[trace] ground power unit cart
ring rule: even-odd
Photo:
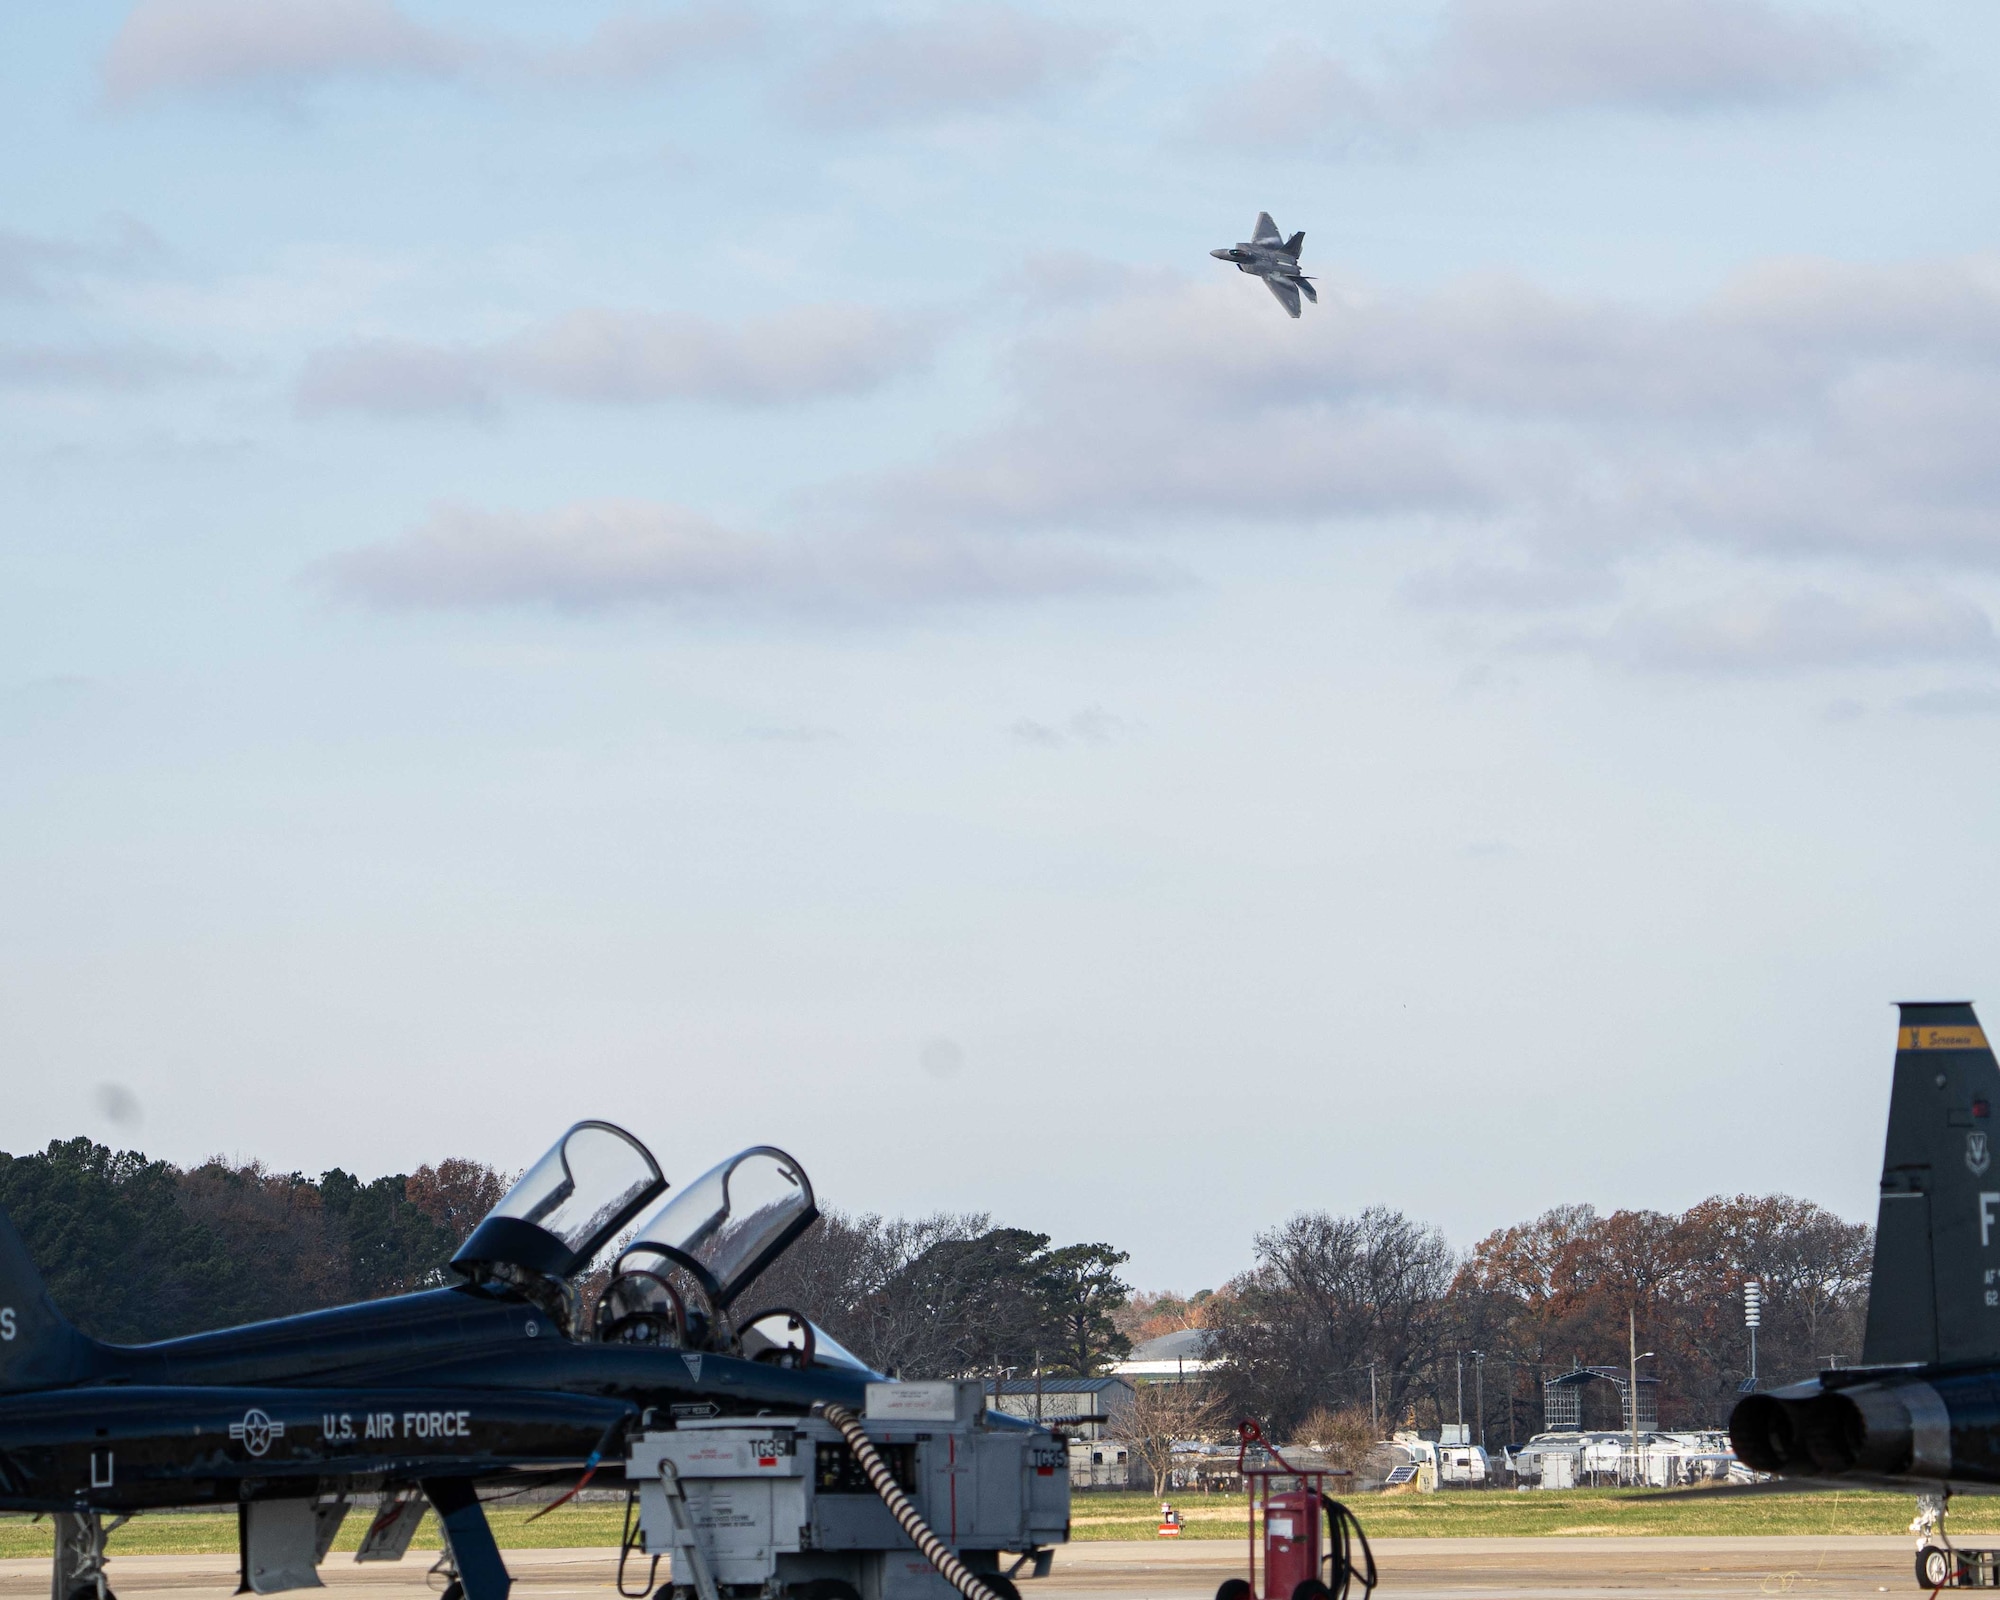
[[[680,1419],[670,1428],[642,1433],[631,1442],[624,1473],[637,1492],[637,1527],[629,1514],[618,1587],[628,1597],[660,1591],[663,1600],[959,1600],[1019,1600],[1012,1579],[1025,1572],[1043,1576],[1069,1531],[1069,1490],[1065,1446],[1047,1430],[986,1410],[982,1382],[870,1383],[863,1416],[823,1404],[810,1417]],[[645,1587],[628,1586],[640,1559],[648,1563]]]

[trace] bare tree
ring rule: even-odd
[[[1378,1442],[1373,1418],[1368,1405],[1358,1405],[1336,1411],[1323,1405],[1307,1415],[1293,1432],[1291,1442],[1309,1447],[1319,1452],[1335,1470],[1359,1472]]]
[[[1173,1464],[1172,1452],[1175,1442],[1201,1440],[1216,1429],[1224,1412],[1220,1400],[1203,1381],[1140,1383],[1130,1403],[1113,1418],[1107,1432],[1150,1470],[1155,1497],[1165,1493]]]
[[[1352,1218],[1304,1212],[1255,1240],[1259,1265],[1233,1283],[1227,1304],[1209,1317],[1209,1349],[1224,1362],[1221,1381],[1231,1405],[1285,1431],[1317,1405],[1366,1397],[1370,1364],[1375,1368],[1383,1414],[1392,1419],[1401,1418],[1447,1340],[1455,1258],[1439,1231],[1388,1208],[1373,1207]]]
[[[877,1370],[908,1375],[939,1375],[964,1369],[958,1317],[948,1314],[957,1300],[944,1280],[949,1246],[964,1244],[992,1231],[985,1214],[937,1214],[920,1219],[885,1218],[873,1213],[852,1216],[829,1210],[757,1282],[745,1297],[757,1307],[784,1305],[802,1312]]]

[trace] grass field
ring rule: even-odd
[[[1913,1496],[1859,1493],[1727,1498],[1711,1502],[1663,1499],[1642,1493],[1607,1489],[1564,1492],[1397,1493],[1356,1497],[1352,1504],[1366,1532],[1375,1537],[1666,1535],[1756,1536],[1763,1535],[1904,1534],[1915,1509]],[[612,1547],[618,1543],[624,1509],[618,1504],[567,1505],[529,1525],[527,1508],[494,1505],[488,1515],[502,1549]],[[144,1516],[112,1536],[111,1554],[234,1554],[237,1521],[233,1511]],[[1073,1538],[1080,1540],[1155,1539],[1159,1501],[1142,1494],[1088,1493],[1073,1498]],[[1245,1528],[1244,1502],[1239,1497],[1191,1495],[1173,1501],[1185,1518],[1184,1539],[1242,1539]],[[0,1515],[0,1557],[47,1555],[52,1545],[49,1524]],[[2000,1498],[1958,1500],[1949,1521],[1953,1535],[2000,1533]],[[353,1551],[367,1522],[359,1510],[347,1518],[335,1550]],[[415,1547],[436,1547],[435,1525],[428,1516],[415,1537]]]
[[[1498,1537],[1636,1535],[1756,1536],[1761,1535],[1904,1534],[1915,1512],[1915,1496],[1860,1493],[1736,1497],[1707,1501],[1663,1498],[1633,1490],[1587,1489],[1573,1491],[1402,1493],[1356,1496],[1349,1503],[1370,1537]],[[1159,1501],[1147,1495],[1086,1493],[1073,1497],[1073,1539],[1155,1539]],[[1185,1519],[1183,1538],[1245,1538],[1245,1503],[1241,1497],[1194,1495],[1172,1500]],[[1955,1501],[1949,1525],[1953,1535],[2000,1531],[2000,1499],[1966,1499]]]

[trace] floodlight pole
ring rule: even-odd
[[[1629,1414],[1631,1449],[1635,1484],[1639,1476],[1637,1415],[1638,1411],[1636,1332],[1636,1307],[1628,1307],[1629,1373]]]
[[[1379,1421],[1379,1407],[1377,1397],[1376,1362],[1372,1357],[1368,1365],[1370,1381],[1371,1413],[1371,1425],[1377,1439],[1381,1437]]]

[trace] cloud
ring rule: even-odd
[[[388,608],[538,607],[587,612],[634,604],[687,604],[714,609],[845,612],[1142,592],[1167,581],[1157,563],[1060,542],[938,537],[791,539],[729,528],[689,508],[646,501],[596,501],[535,513],[501,513],[447,505],[398,539],[331,557],[310,576],[349,598]]]
[[[1032,326],[1005,357],[1015,403],[990,427],[945,443],[929,463],[850,486],[849,497],[883,520],[914,517],[963,528],[1063,529],[1082,522],[1156,532],[1251,525],[1271,519],[1326,525],[1400,518],[1473,534],[1413,590],[1433,603],[1529,606],[1604,598],[1610,570],[1646,550],[1681,541],[1750,555],[1838,554],[1880,560],[1936,559],[1983,568],[2000,564],[2000,461],[1990,449],[1990,418],[2000,403],[2000,261],[1972,258],[1864,269],[1817,261],[1767,264],[1730,281],[1706,302],[1673,311],[1556,294],[1492,277],[1401,295],[1328,279],[1317,313],[1292,324],[1240,276],[1138,289]]]
[[[1034,99],[1097,71],[1112,45],[1111,36],[1097,30],[1050,20],[1005,4],[968,4],[951,7],[929,20],[859,27],[805,70],[786,94],[786,105],[802,120],[816,127],[854,129],[958,115],[987,113]]]
[[[410,19],[392,0],[139,0],[124,20],[107,53],[102,70],[105,98],[120,106],[161,94],[297,87],[342,76],[404,74],[437,77],[457,72],[466,62],[461,44]]]
[[[97,343],[79,344],[0,344],[0,390],[65,390],[111,392],[132,392],[150,389],[176,379],[213,375],[219,366],[210,358],[187,355],[144,342]]]
[[[597,310],[576,311],[487,346],[446,346],[396,340],[371,340],[313,354],[304,366],[295,395],[304,414],[350,409],[387,414],[487,411],[508,395],[549,397],[597,404],[642,404],[693,398],[755,407],[866,392],[924,365],[929,359],[934,331],[926,321],[848,303],[796,307],[729,326],[692,314]]]
[[[480,351],[388,339],[357,340],[343,347],[312,353],[305,363],[294,394],[299,410],[308,415],[343,410],[358,410],[384,415],[458,412],[468,414],[489,412],[496,404],[496,385],[490,362]]]
[[[1497,629],[1636,669],[1741,672],[1985,658],[1992,636],[1984,611],[1952,594],[1956,581],[2000,573],[2000,459],[1991,448],[1991,418],[2000,408],[2000,260],[1974,257],[1865,267],[1821,261],[1763,262],[1693,304],[1668,308],[1554,293],[1504,278],[1480,278],[1407,293],[1325,278],[1321,304],[1294,324],[1241,276],[1130,284],[1100,300],[1046,308],[1000,355],[1012,396],[984,427],[941,441],[924,462],[852,480],[820,498],[864,529],[915,525],[970,538],[1091,535],[1192,558],[1246,538],[1366,539],[1409,549],[1402,597],[1467,629]],[[1669,567],[1685,595],[1691,571],[1726,598],[1692,609],[1632,604]]]
[[[160,257],[162,244],[155,232],[129,217],[111,218],[109,236],[92,240],[53,238],[0,228],[0,299],[39,301],[56,299],[75,289],[80,281],[94,274],[130,272]]]
[[[1589,648],[1598,659],[1637,669],[1759,675],[1822,668],[1874,667],[1957,660],[1992,660],[2000,650],[1990,615],[1967,598],[1937,591],[1909,590],[1844,596],[1807,586],[1782,595],[1748,592],[1705,604],[1635,609],[1621,615]]]
[[[1429,47],[1403,70],[1367,76],[1306,40],[1289,40],[1252,76],[1215,99],[1205,116],[1206,135],[1248,144],[1336,144],[1371,135],[1405,136],[1441,126],[1588,109],[1625,109],[1677,114],[1802,102],[1885,79],[1896,63],[1897,51],[1840,16],[1745,0],[1452,0]]]
[[[1614,6],[1595,0],[1454,0],[1437,50],[1434,91],[1447,113],[1510,116],[1606,105],[1683,112],[1814,98],[1878,77],[1889,63],[1885,47],[1836,17],[1779,7],[1764,0],[1621,0]]]
[[[485,32],[453,32],[424,26],[393,0],[140,0],[127,14],[101,65],[105,101],[119,107],[170,95],[287,95],[341,79],[394,77],[501,85],[614,85],[655,81],[758,36],[756,13],[741,7],[694,5],[671,11],[631,10],[613,13],[577,43],[528,43]]]
[[[631,11],[616,13],[600,22],[581,44],[529,50],[519,46],[494,51],[524,77],[549,83],[608,84],[652,82],[676,74],[695,63],[751,43],[763,34],[761,18],[746,5],[692,5],[665,14]]]

